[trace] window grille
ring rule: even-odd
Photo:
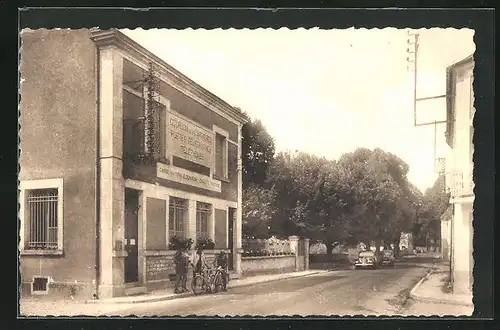
[[[207,238],[208,236],[208,226],[212,211],[211,208],[212,210],[211,204],[197,202],[196,215],[196,238],[203,237]]]
[[[27,235],[27,239],[25,247],[26,250],[43,249],[55,250],[58,246],[58,190],[53,188],[49,189],[31,190],[27,191],[27,196],[26,200],[27,206],[27,228],[29,228]]]
[[[184,237],[185,231],[184,225],[187,213],[188,208],[186,200],[172,197],[170,197],[169,206],[169,236],[171,237],[175,236],[180,237]]]
[[[47,293],[48,291],[49,286],[48,285],[49,281],[48,277],[34,277],[32,282],[31,285],[32,288],[31,293],[34,294],[40,294]]]

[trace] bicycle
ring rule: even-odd
[[[202,293],[216,293],[224,289],[222,278],[222,276],[228,277],[225,273],[222,267],[211,267],[205,266],[200,274],[198,273],[194,276],[191,284],[193,292],[196,296]],[[226,281],[226,287],[228,282]]]
[[[225,272],[223,268],[219,266],[218,266],[214,269],[210,269],[210,274],[211,292],[216,293],[224,289],[225,289],[223,283],[223,276],[224,276],[228,277]],[[228,281],[226,279],[226,287]]]

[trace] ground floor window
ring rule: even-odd
[[[209,233],[208,229],[212,212],[212,205],[207,203],[197,202],[196,207],[196,238],[209,238]]]
[[[26,206],[27,204],[26,220],[27,238],[25,246],[25,250],[54,249],[58,249],[58,192],[57,188],[46,189],[26,190]]]
[[[19,215],[21,222],[21,241],[20,248],[26,253],[42,251],[46,254],[54,253],[59,254],[63,248],[63,178],[57,179],[49,179],[21,181],[19,186],[20,192],[21,209]]]
[[[188,212],[188,200],[172,197],[170,197],[169,200],[169,238],[174,236],[179,237],[185,237],[186,233],[185,232],[185,225]]]

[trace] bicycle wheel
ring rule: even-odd
[[[224,288],[225,291],[227,291],[230,280],[230,276],[228,272],[224,272],[223,276],[225,276],[226,280]]]
[[[213,292],[216,293],[222,290],[222,282],[221,273],[219,272],[217,272],[214,278],[213,283]]]
[[[191,286],[194,294],[197,295],[201,294],[206,292],[208,286],[206,280],[202,275],[198,274],[192,279],[192,281]]]

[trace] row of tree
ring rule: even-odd
[[[419,242],[424,236],[426,242],[438,242],[440,234],[440,218],[448,206],[448,197],[442,188],[444,178],[440,178],[433,187],[424,194],[406,179],[410,167],[395,155],[380,149],[373,150],[361,148],[343,155],[337,160],[331,160],[300,152],[291,153],[285,152],[275,153],[274,141],[261,122],[257,120],[247,123],[243,128],[242,134],[243,156],[243,232],[245,236],[262,238],[274,235],[278,236],[299,235],[326,243],[328,253],[331,253],[334,241],[354,245],[360,242],[394,243],[398,246],[401,232],[413,232]]]

